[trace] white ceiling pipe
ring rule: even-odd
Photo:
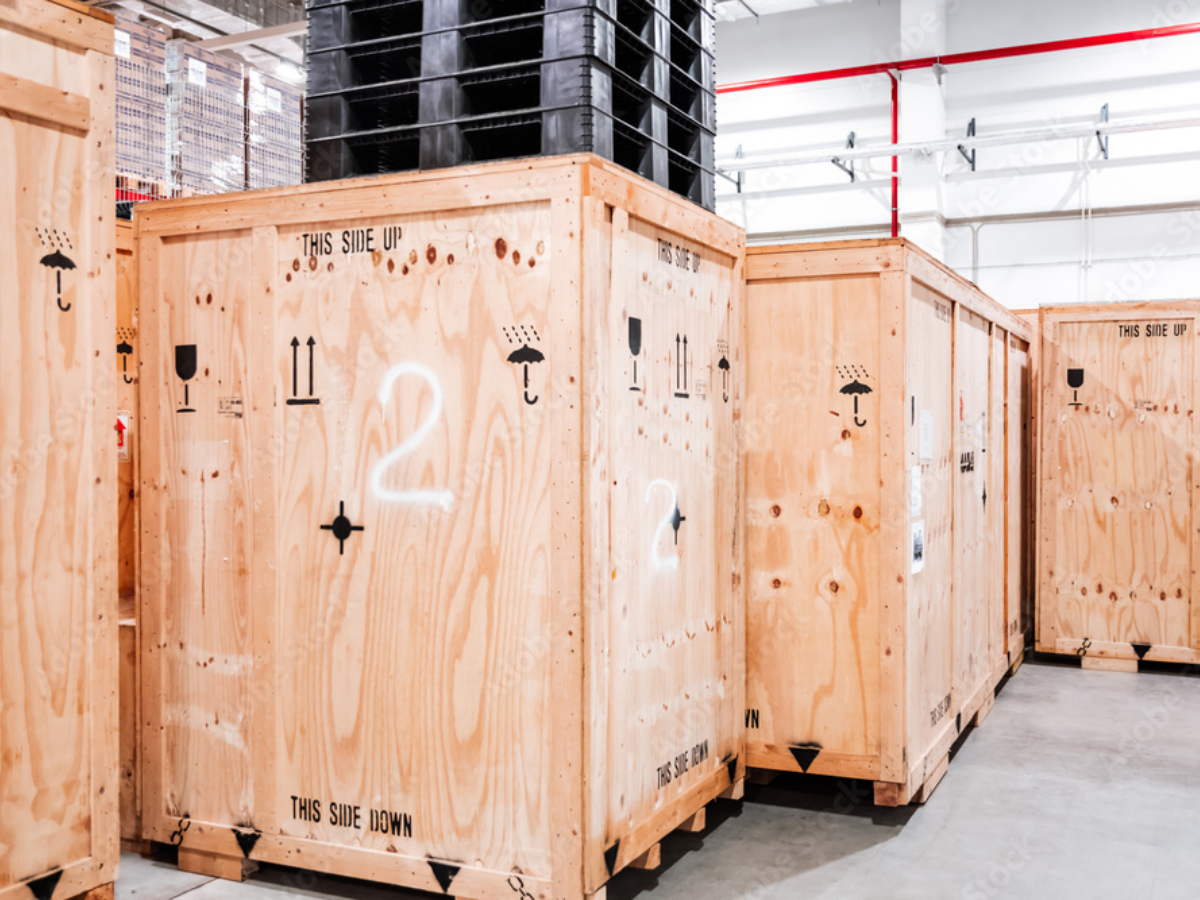
[[[1093,137],[1099,133],[1107,135],[1145,132],[1200,127],[1200,116],[1180,119],[1135,119],[1117,120],[1106,123],[1085,123],[1051,126],[941,140],[847,148],[833,148],[829,150],[759,159],[729,157],[717,161],[717,168],[724,172],[742,172],[754,170],[827,163],[834,159],[845,161],[909,155],[926,155],[957,150],[958,146],[969,147],[1003,146]]]

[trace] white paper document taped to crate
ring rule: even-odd
[[[933,460],[933,429],[934,423],[932,410],[922,409],[920,415],[920,461],[929,461]]]
[[[118,29],[114,31],[114,54],[119,58],[129,59],[131,55],[131,42],[129,33]]]
[[[207,65],[203,61],[191,59],[188,62],[188,83],[201,88],[206,88]]]
[[[910,515],[915,518],[922,514],[922,500],[923,496],[922,485],[922,468],[919,464],[911,468],[910,491]]]

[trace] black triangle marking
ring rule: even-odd
[[[429,859],[428,862],[438,883],[441,887],[444,893],[448,893],[451,884],[459,872],[462,867],[446,863],[439,862]]]
[[[253,831],[247,832],[234,829],[234,833],[235,837],[244,857],[248,859],[257,842],[261,836],[261,832]]]
[[[27,886],[36,900],[51,900],[55,890],[63,874],[63,870],[60,869],[28,882]]]
[[[961,733],[962,727],[962,718],[961,711],[957,714],[956,721],[956,729],[957,733]]]
[[[619,849],[619,841],[615,844],[606,850],[604,854],[606,866],[608,872],[611,877],[614,873],[614,868],[617,861]]]
[[[823,748],[818,744],[806,744],[802,745],[790,747],[791,752],[795,760],[800,767],[803,773],[807,774],[809,769]]]
[[[1143,659],[1153,646],[1148,643],[1131,643],[1132,648],[1137,655],[1139,660]]]
[[[738,767],[738,758],[734,757],[727,765],[730,784],[732,786],[736,784]]]

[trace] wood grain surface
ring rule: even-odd
[[[19,0],[0,9],[0,155],[5,161],[0,203],[0,375],[7,397],[0,405],[0,761],[0,899],[27,897],[30,883],[49,875],[66,897],[114,880],[117,860],[117,696],[116,473],[113,270],[112,25],[40,0]],[[63,103],[41,103],[50,94],[65,99]]]

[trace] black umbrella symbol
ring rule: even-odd
[[[840,392],[844,394],[854,395],[854,423],[860,427],[866,426],[867,422],[858,420],[858,395],[872,393],[872,389],[868,386],[855,379],[849,384],[841,388]]]
[[[538,397],[530,398],[528,394],[529,380],[529,364],[543,362],[546,357],[539,351],[524,344],[507,357],[507,362],[523,365],[524,383],[524,399],[527,404],[532,405],[538,401]]]
[[[730,370],[730,362],[723,356],[718,363],[718,369],[722,371],[723,400],[728,403],[729,397],[727,391],[727,384],[728,374]]]
[[[62,299],[61,271],[65,269],[75,269],[76,267],[73,261],[67,257],[59,249],[43,257],[39,262],[44,266],[51,267],[56,270],[57,302],[58,308],[63,311],[69,311],[71,305],[63,306]]]
[[[132,380],[127,376],[127,364],[129,356],[133,350],[132,346],[127,341],[123,341],[117,345],[116,352],[122,356],[123,372],[123,378],[126,384],[131,384]]]

